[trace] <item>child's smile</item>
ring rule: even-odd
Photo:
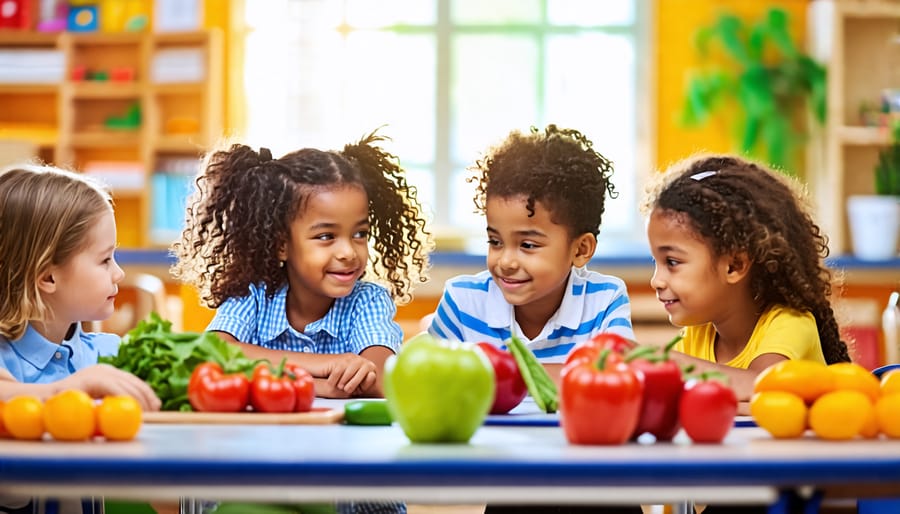
[[[529,216],[524,197],[518,196],[511,198],[488,198],[486,211],[488,240],[487,265],[496,283],[509,303],[518,307],[547,305],[548,315],[553,314],[558,306],[572,266],[574,254],[568,231],[565,227],[552,221],[550,212],[539,202],[535,204],[534,215]]]

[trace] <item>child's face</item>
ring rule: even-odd
[[[515,306],[543,306],[545,312],[555,312],[562,300],[570,271],[576,257],[578,244],[572,240],[566,227],[552,222],[550,212],[539,202],[535,204],[535,215],[529,218],[524,195],[510,198],[498,197],[487,197],[486,212],[488,243],[487,266],[507,302]]]
[[[647,228],[648,239],[655,266],[650,283],[668,313],[670,322],[677,326],[699,325],[719,319],[720,314],[729,303],[728,295],[731,291],[726,280],[728,265],[728,258],[715,258],[707,244],[684,222],[670,213],[654,210],[651,214]]]
[[[104,320],[113,314],[115,297],[118,291],[118,284],[124,276],[124,272],[115,261],[114,255],[117,235],[113,212],[104,212],[88,233],[86,245],[63,264],[51,269],[54,287],[53,292],[46,297],[46,301],[50,304],[57,320],[65,324],[84,321]]]
[[[284,247],[280,256],[287,268],[289,285],[293,293],[310,298],[316,297],[327,300],[346,296],[351,292],[356,282],[364,273],[368,257],[368,241],[370,226],[368,219],[368,197],[364,190],[355,186],[343,186],[339,188],[317,190],[310,196],[305,209],[290,225],[290,240]]]

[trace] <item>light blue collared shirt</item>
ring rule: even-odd
[[[63,379],[84,368],[96,364],[99,356],[116,355],[121,338],[117,335],[105,333],[84,333],[79,323],[71,337],[59,344],[49,341],[29,324],[24,334],[20,339],[11,342],[0,335],[0,364],[18,381],[24,383],[49,383]]]

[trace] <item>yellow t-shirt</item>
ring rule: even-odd
[[[825,363],[815,320],[812,313],[775,305],[761,315],[745,348],[734,358],[725,364],[732,367],[746,369],[756,357],[768,353],[780,354],[791,360],[810,360]],[[685,327],[682,340],[677,343],[674,349],[689,355],[716,363],[715,346],[716,331],[712,324],[708,324]]]

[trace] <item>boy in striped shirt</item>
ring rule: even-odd
[[[477,209],[486,215],[488,241],[487,270],[474,275],[459,276],[446,281],[444,292],[428,330],[430,334],[444,339],[474,342],[487,341],[500,347],[513,334],[522,339],[556,380],[565,357],[575,344],[602,332],[612,332],[634,340],[629,301],[624,282],[618,278],[585,269],[595,251],[606,195],[615,196],[611,162],[592,148],[592,143],[578,131],[549,125],[543,132],[533,128],[529,134],[513,131],[501,145],[493,149],[473,167]]]

